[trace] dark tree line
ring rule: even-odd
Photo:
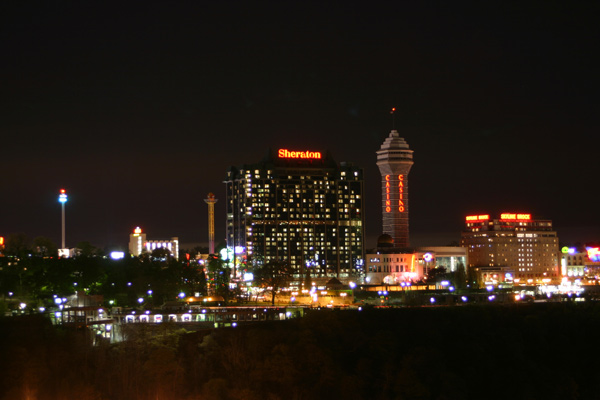
[[[163,324],[158,331],[144,324],[128,333],[128,340],[118,344],[90,347],[83,332],[72,332],[50,326],[45,320],[25,317],[0,320],[0,400],[75,398],[85,400],[156,399],[423,399],[441,400],[460,399],[597,399],[597,363],[594,351],[582,351],[582,336],[600,329],[600,304],[548,303],[544,304],[476,307],[387,309],[356,311],[313,311],[301,319],[282,322],[266,322],[244,327],[188,333],[173,325]]]

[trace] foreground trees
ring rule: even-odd
[[[76,398],[85,400],[256,399],[449,399],[597,399],[595,352],[565,351],[564,343],[579,343],[581,333],[600,330],[600,304],[548,303],[529,305],[439,308],[388,309],[354,311],[311,311],[305,318],[282,322],[266,322],[232,328],[187,333],[175,325],[165,323],[157,330],[151,325],[136,325],[125,343],[89,347],[84,331],[66,331],[51,326],[43,319],[26,317],[0,320],[0,400]]]

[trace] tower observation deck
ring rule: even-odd
[[[409,218],[408,175],[413,164],[413,153],[404,139],[399,136],[397,130],[392,130],[377,152],[377,165],[380,171],[382,179],[382,211],[383,233],[392,236],[394,243],[394,247],[409,247]]]

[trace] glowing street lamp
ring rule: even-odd
[[[62,210],[62,249],[65,249],[65,204],[67,201],[67,196],[65,188],[60,190],[59,199],[60,204],[61,202]]]

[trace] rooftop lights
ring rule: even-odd
[[[59,202],[62,203],[66,203],[67,201],[67,196],[65,188],[60,190],[59,198]]]

